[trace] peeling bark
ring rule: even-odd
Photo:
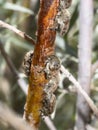
[[[54,43],[56,35],[56,31],[50,29],[52,25],[53,27],[54,21],[54,19],[56,16],[59,4],[59,0],[40,0],[40,8],[38,21],[38,25],[37,40],[34,51],[34,53],[31,66],[31,71],[29,79],[29,83],[28,94],[26,103],[25,107],[25,111],[24,115],[26,120],[30,123],[31,127],[33,124],[37,130],[38,129],[40,121],[41,115],[41,109],[43,109],[42,100],[43,102],[44,96],[44,87],[45,85],[48,81],[45,77],[44,71],[43,70],[45,66],[45,61],[48,56],[54,54],[54,47],[55,47]]]

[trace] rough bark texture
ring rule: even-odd
[[[78,79],[79,77],[79,82],[80,84],[83,88],[88,94],[89,95],[90,95],[90,91],[91,77],[91,60],[92,44],[92,30],[93,26],[92,22],[93,16],[93,1],[91,0],[81,0],[80,3],[80,30],[79,47],[79,75]],[[78,130],[84,130],[86,129],[85,125],[89,122],[90,118],[90,109],[88,105],[82,95],[78,92],[77,103],[77,115],[76,126]]]

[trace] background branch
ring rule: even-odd
[[[14,32],[21,37],[26,40],[35,45],[35,41],[28,35],[24,32],[23,32],[12,26],[0,20],[0,27],[6,28]]]
[[[24,120],[23,122],[23,119],[18,116],[9,108],[4,104],[0,102],[0,120],[2,123],[6,123],[10,126],[14,128],[16,130],[31,130],[31,128],[29,126]],[[34,130],[34,128],[32,128],[32,130]]]
[[[16,78],[19,78],[19,76],[18,72],[13,64],[11,60],[5,51],[3,45],[3,44],[0,40],[0,51],[2,55],[7,63],[7,64],[9,67],[11,71]]]
[[[76,80],[69,71],[62,66],[61,67],[61,71],[65,76],[66,77],[74,84],[74,87],[76,87],[78,93],[79,91],[80,95],[81,93],[84,98],[86,102],[87,101],[88,104],[96,116],[98,117],[98,108],[95,106],[93,101],[92,100],[88,95],[83,89],[79,83],[78,84],[78,80],[77,82]]]
[[[3,44],[0,40],[0,51],[6,62],[13,75],[17,80],[18,84],[25,93],[27,93],[27,86],[24,80],[23,81],[23,77],[22,79],[15,67],[13,63],[8,55],[5,51],[3,45]]]
[[[78,50],[79,62],[79,66],[78,64],[79,69],[78,78],[79,82],[82,87],[86,92],[89,96],[90,95],[91,75],[91,65],[92,55],[91,57],[92,49],[92,41],[93,19],[93,0],[80,0],[80,4],[79,21],[79,26],[80,24],[79,33],[79,46]],[[77,103],[77,111],[76,126],[78,130],[86,130],[86,124],[88,124],[89,123],[91,119],[90,118],[90,109],[87,103],[86,103],[84,98],[78,90]],[[96,114],[98,114],[97,112]]]
[[[57,130],[55,126],[49,117],[45,117],[44,121],[47,126],[49,129],[50,130]]]

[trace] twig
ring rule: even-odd
[[[35,41],[28,35],[24,32],[23,32],[12,26],[0,20],[0,27],[6,28],[14,32],[21,37],[35,45]]]
[[[86,129],[89,130],[95,130],[97,129],[88,124],[87,126],[86,124]]]
[[[14,76],[17,80],[18,84],[25,93],[27,93],[27,89],[25,81],[21,78],[18,72],[15,67],[10,58],[5,51],[3,45],[1,41],[0,42],[0,51],[2,55],[7,63],[7,64]]]
[[[53,123],[49,117],[45,117],[44,121],[47,126],[49,129],[50,130],[57,130]]]
[[[83,96],[92,110],[93,110],[94,114],[98,117],[98,108],[97,108],[92,100],[82,88],[78,82],[76,80],[68,70],[63,67],[65,66],[61,66],[61,72],[74,84],[74,88],[75,86],[78,92],[79,91]]]
[[[28,124],[24,121],[23,120],[23,119],[18,116],[10,109],[5,105],[4,104],[0,102],[0,122],[5,122],[9,125],[13,127],[14,129],[19,130],[35,130],[33,129],[35,128],[31,129]]]
[[[18,77],[19,79],[18,73],[16,69],[11,60],[5,51],[3,45],[1,41],[0,42],[0,51],[8,65],[11,71],[17,79]]]
[[[78,75],[78,79],[79,83],[87,94],[90,95],[90,91],[91,91],[90,87],[91,83],[91,70],[92,50],[92,43],[93,35],[92,37],[93,31],[93,0],[80,0],[80,4],[79,19],[79,37],[78,54],[79,60],[78,69],[79,67]],[[76,113],[77,117],[76,120],[76,125],[77,129],[81,129],[84,130],[86,129],[86,125],[90,120],[90,108],[86,102],[85,101],[84,97],[79,93],[77,95],[77,109]]]

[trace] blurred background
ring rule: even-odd
[[[29,35],[34,39],[36,40],[37,20],[38,16],[39,4],[39,0],[0,0],[0,20],[1,20],[15,27]],[[73,0],[72,3],[71,7],[68,9],[71,14],[71,18],[70,25],[69,29],[67,33],[64,37],[60,37],[58,33],[55,41],[56,45],[56,54],[61,60],[63,65],[73,74],[76,79],[78,78],[78,53],[79,31],[79,0]],[[61,75],[61,80],[57,91],[56,92],[57,97],[57,101],[55,113],[51,117],[53,122],[57,129],[58,130],[71,130],[73,129],[75,125],[76,111],[76,100],[77,96],[76,91],[77,90],[73,89],[73,85],[66,79],[62,76]],[[26,100],[26,96],[25,94],[19,85],[18,81],[17,83],[17,78],[14,74],[9,67],[7,62],[6,62],[4,57],[0,52],[0,101],[4,102],[5,103],[14,110],[17,114],[22,116],[24,111],[24,105]],[[17,70],[18,74],[23,75],[21,67],[25,53],[29,51],[29,50],[33,50],[34,47],[32,43],[28,42],[17,35],[13,32],[7,29],[0,27],[0,44],[2,44],[6,53],[7,53],[13,64],[15,69]],[[94,5],[93,30],[93,44],[92,49],[93,47],[92,56],[92,64],[96,62],[98,59],[98,0],[93,0]],[[98,106],[98,71],[97,68],[92,77],[91,84],[91,96],[96,105]],[[90,123],[92,127],[98,129],[98,120],[92,114]],[[0,130],[10,130],[11,128],[5,125],[1,122],[0,123]],[[41,130],[48,130],[48,128],[42,119],[42,121],[40,127]],[[27,78],[23,76],[23,78],[28,85],[28,80]]]

